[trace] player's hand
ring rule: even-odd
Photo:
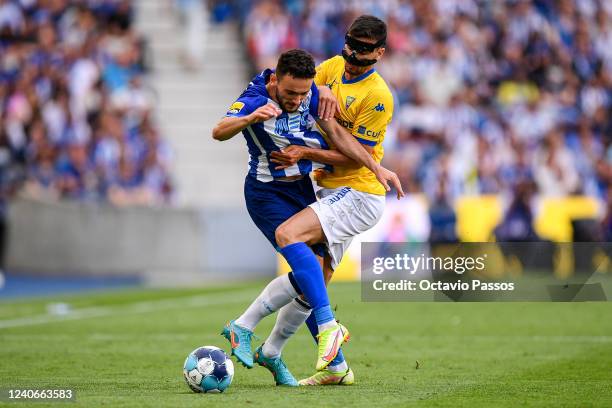
[[[319,105],[318,114],[319,118],[325,121],[335,118],[334,117],[337,110],[339,112],[340,108],[339,104],[336,98],[333,93],[328,87],[323,85],[318,87],[319,93]]]
[[[264,122],[274,117],[278,116],[282,113],[281,109],[270,103],[260,107],[253,112],[249,116],[249,123],[252,124]]]
[[[400,181],[396,173],[393,172],[378,164],[377,170],[375,174],[378,180],[384,187],[387,192],[391,191],[390,184],[396,189],[397,193],[397,198],[398,200],[405,195]]]
[[[291,145],[286,148],[280,151],[273,151],[270,155],[270,161],[279,165],[274,168],[278,170],[285,169],[294,165],[300,160],[302,159],[305,153],[305,147],[295,145]]]

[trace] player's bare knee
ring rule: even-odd
[[[286,224],[282,224],[275,230],[275,238],[277,243],[280,247],[284,247],[291,244],[296,242],[295,237],[290,228]]]

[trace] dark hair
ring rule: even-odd
[[[378,42],[382,40],[386,40],[387,34],[387,27],[385,22],[374,16],[370,15],[361,15],[353,22],[349,28],[348,33],[351,37],[358,38],[366,38]]]
[[[295,78],[304,79],[309,79],[314,78],[316,73],[315,68],[315,63],[313,57],[306,51],[299,49],[292,49],[280,55],[277,64],[275,73],[279,78],[287,74],[288,74]]]

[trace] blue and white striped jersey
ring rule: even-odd
[[[279,151],[290,145],[297,145],[323,149],[329,149],[328,143],[317,129],[315,120],[318,110],[318,90],[314,82],[309,93],[296,112],[292,113],[283,112],[280,116],[247,127],[242,132],[246,140],[250,157],[249,164],[249,175],[263,182],[269,182],[279,178],[298,175],[308,175],[311,171],[322,168],[331,171],[331,166],[307,160],[301,160],[295,165],[283,170],[274,169],[278,165],[270,161],[270,154],[274,151]],[[230,108],[226,114],[227,117],[240,117],[248,115],[260,107],[270,103],[278,107],[279,105],[271,99],[265,86],[273,70],[266,69],[252,80],[247,88]]]

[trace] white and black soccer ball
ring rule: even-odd
[[[204,346],[197,349],[190,353],[184,363],[183,373],[188,386],[193,391],[197,393],[219,392],[223,392],[228,388],[232,381],[234,373],[234,368],[233,363],[222,349],[212,346]]]

